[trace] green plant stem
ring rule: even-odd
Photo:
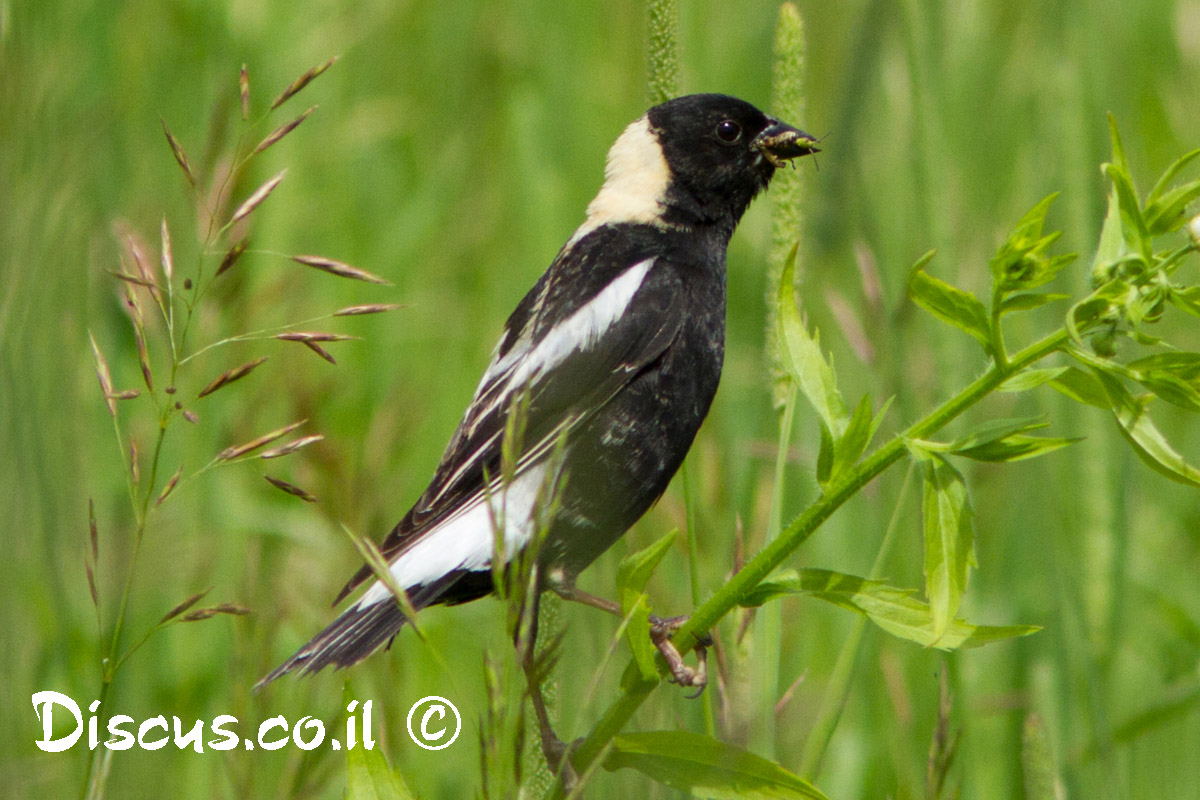
[[[791,522],[776,540],[770,543],[700,607],[673,638],[682,653],[694,647],[698,635],[711,629],[753,589],[801,545],[837,510],[861,489],[903,457],[910,438],[928,438],[992,392],[1014,374],[1064,347],[1070,339],[1065,327],[1013,355],[1005,367],[995,363],[982,375],[936,409],[882,446],[829,488],[826,493]],[[600,753],[623,728],[661,681],[642,679],[635,663],[630,662],[622,681],[623,693],[610,707],[573,755],[572,762],[578,773],[586,772]],[[665,664],[660,662],[660,672],[665,672]]]

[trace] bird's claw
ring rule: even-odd
[[[682,656],[670,636],[688,620],[687,616],[664,618],[651,615],[651,640],[667,662],[671,675],[671,682],[684,687],[694,687],[698,690],[687,698],[691,700],[700,696],[707,684],[707,647],[712,645],[712,639],[709,633],[698,639],[695,649],[698,661],[697,668],[692,668],[685,664]]]

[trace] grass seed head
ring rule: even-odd
[[[165,119],[161,119],[162,127],[176,161],[184,173],[188,181],[193,187],[197,187],[197,180],[191,168],[185,153],[180,143],[168,128]]]
[[[221,374],[203,389],[199,393],[197,397],[202,398],[244,377],[267,360],[268,356],[264,356],[233,368]]]
[[[220,276],[234,265],[245,251],[248,245],[248,238],[243,238],[233,245],[223,258],[215,274],[216,276]]]
[[[278,429],[245,443],[227,448],[217,455],[217,459],[221,461],[228,461],[239,457],[280,438],[306,423],[308,419],[303,419]]]
[[[254,149],[251,154],[252,157],[266,150],[290,133],[297,127],[304,122],[311,113],[316,110],[317,106],[312,106],[306,110],[296,118],[278,127],[264,138]]]
[[[106,404],[111,415],[115,417],[116,413],[116,404],[112,396],[114,392],[109,367],[107,361],[98,347],[93,336],[89,333],[89,337],[95,361],[98,378]]]
[[[173,279],[174,267],[171,238],[169,229],[165,215],[162,219],[160,232],[161,238],[161,263],[164,276],[169,284]]]
[[[279,447],[267,450],[260,454],[260,458],[265,459],[271,459],[287,455],[316,442],[323,440],[324,436],[320,434],[315,434],[302,437]]]
[[[310,350],[332,365],[336,366],[337,364],[336,360],[330,353],[315,342],[311,341],[306,341],[302,343]]]
[[[321,256],[311,255],[296,255],[291,257],[295,262],[321,270],[337,276],[364,281],[369,283],[392,286],[390,282],[374,274],[341,262]]]
[[[286,168],[267,181],[246,199],[234,212],[228,224],[232,226],[248,216],[271,194],[286,175]]]
[[[156,500],[156,505],[161,505],[168,496],[170,495],[177,485],[182,475],[183,468],[181,464],[166,484]]]
[[[243,64],[240,71],[239,80],[239,88],[241,108],[241,112],[243,121],[247,121],[250,116],[250,97],[249,82],[247,66]]]
[[[365,304],[346,307],[334,312],[333,316],[351,316],[384,313],[400,309],[405,306],[398,304]]]
[[[316,498],[306,491],[290,483],[268,475],[264,475],[265,479],[274,486],[284,492],[310,503],[316,502]]]
[[[303,89],[313,80],[320,75],[337,61],[339,57],[335,56],[324,63],[307,71],[300,76],[279,95],[270,105],[270,110],[274,110]]]

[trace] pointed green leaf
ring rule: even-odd
[[[641,592],[645,587],[650,577],[679,535],[678,529],[674,529],[650,545],[623,558],[618,567],[616,582],[618,589],[629,589],[635,592]]]
[[[1016,434],[1004,438],[974,447],[956,451],[957,455],[979,461],[996,463],[1021,461],[1043,455],[1082,440],[1078,438],[1041,437]]]
[[[1122,222],[1122,226],[1126,241],[1131,250],[1141,254],[1144,258],[1149,259],[1151,252],[1151,239],[1143,213],[1138,201],[1136,192],[1129,174],[1112,164],[1105,164],[1104,171],[1111,181],[1117,196]]]
[[[872,428],[872,413],[870,397],[864,395],[857,406],[845,431],[834,447],[834,455],[830,478],[831,482],[837,480],[842,474],[856,463],[869,444]]]
[[[649,607],[647,594],[627,588],[621,588],[620,593],[623,614],[628,620],[625,630],[625,637],[630,647],[631,654],[643,680],[658,680],[658,675],[655,659],[656,649],[649,635]]]
[[[1134,374],[1138,382],[1151,391],[1158,397],[1171,404],[1192,412],[1200,412],[1200,392],[1192,385],[1166,372],[1151,370],[1145,370]]]
[[[610,771],[625,768],[633,769],[657,781],[698,798],[712,798],[718,800],[827,800],[817,788],[775,763],[734,746],[709,737],[685,731],[652,731],[617,736],[613,741],[613,747],[603,766]]]
[[[1111,408],[1108,397],[1103,388],[1091,374],[1073,367],[1069,367],[1049,382],[1051,387],[1075,401],[1106,410]]]
[[[1017,392],[1026,391],[1037,387],[1060,376],[1070,368],[1068,367],[1058,367],[1054,368],[1027,368],[1008,379],[998,387],[998,391],[1005,392]]]
[[[1165,194],[1170,184],[1178,174],[1200,155],[1200,149],[1196,149],[1179,158],[1166,169],[1150,192],[1147,198],[1147,205],[1153,204]]]
[[[832,474],[836,444],[824,421],[818,420],[819,434],[820,433],[818,455],[816,465],[816,478],[819,486],[824,487],[829,484]]]
[[[909,278],[909,294],[915,303],[939,319],[971,335],[987,350],[990,346],[990,325],[987,311],[981,302],[972,294],[957,288],[928,274],[922,267],[929,259],[929,253],[914,265]]]
[[[840,436],[848,422],[848,414],[836,383],[836,378],[831,364],[827,362],[821,352],[817,335],[809,335],[800,317],[793,290],[793,278],[797,248],[793,247],[785,263],[779,286],[778,309],[778,333],[781,358],[790,374],[832,435]]]
[[[1186,212],[1189,205],[1200,197],[1200,179],[1178,187],[1166,193],[1159,199],[1146,204],[1146,222],[1149,233],[1154,236],[1161,235],[1175,230],[1182,226],[1187,220]]]
[[[625,634],[633,657],[643,678],[649,680],[657,679],[657,671],[655,663],[655,648],[648,635],[650,610],[647,596],[643,590],[654,571],[670,549],[679,534],[677,528],[673,530],[642,550],[627,555],[618,566],[616,582],[623,615],[629,620],[625,628]]]
[[[1046,427],[1048,424],[1043,417],[1028,417],[1026,418],[1006,418],[988,421],[952,441],[945,446],[944,452],[955,453],[995,442],[1015,434],[1024,433]]]
[[[1192,486],[1200,487],[1200,471],[1189,464],[1169,443],[1153,423],[1146,411],[1145,403],[1134,397],[1118,379],[1097,369],[1094,373],[1108,397],[1115,417],[1122,433],[1144,463],[1169,479]]]
[[[1036,293],[1026,292],[1006,296],[1001,304],[1001,313],[1005,314],[1036,309],[1049,303],[1069,299],[1070,295],[1051,293]]]
[[[1200,317],[1200,286],[1195,286],[1178,289],[1172,288],[1168,295],[1169,300],[1178,308],[1193,316]]]
[[[1144,357],[1131,362],[1127,365],[1129,369],[1138,372],[1162,372],[1172,375],[1181,380],[1190,382],[1200,380],[1200,353],[1171,351]]]
[[[347,751],[347,785],[346,796],[347,800],[413,800],[413,796],[405,784],[400,774],[392,769],[381,749],[377,747],[369,750],[361,745]]]
[[[935,633],[931,609],[928,605],[913,597],[911,590],[892,587],[882,582],[822,569],[805,569],[800,571],[785,570],[762,582],[741,601],[742,606],[753,607],[777,598],[799,594],[813,597],[864,615],[889,634],[925,646],[946,650],[978,646],[992,642],[1033,633],[1041,629],[1035,626],[977,626],[956,618],[940,638]]]
[[[1097,284],[1105,283],[1115,277],[1113,270],[1115,264],[1129,252],[1125,242],[1126,238],[1122,224],[1119,199],[1115,190],[1109,193],[1107,212],[1103,223],[1097,251],[1093,260],[1092,269],[1093,280]]]
[[[935,638],[942,638],[956,614],[967,585],[971,567],[976,566],[973,529],[965,484],[960,474],[941,455],[934,454],[922,460],[924,475],[923,511],[926,593],[932,612]]]

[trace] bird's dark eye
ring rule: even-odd
[[[741,127],[737,122],[727,119],[719,123],[715,132],[718,138],[722,141],[728,143],[734,143],[740,138],[742,131]]]

